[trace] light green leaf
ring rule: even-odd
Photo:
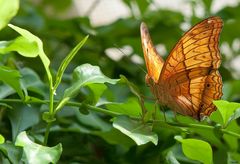
[[[0,134],[0,144],[4,143],[5,142],[5,138]]]
[[[72,49],[72,50],[66,57],[62,62],[60,66],[56,75],[56,79],[54,87],[54,90],[56,90],[61,81],[62,77],[63,74],[66,68],[69,64],[73,58],[77,53],[82,46],[84,45],[88,38],[88,36],[86,36],[82,41],[77,44],[77,46]]]
[[[0,52],[1,54],[5,54],[12,51],[16,51],[17,52],[21,55],[25,57],[36,57],[38,54],[38,48],[36,42],[29,42],[29,40],[21,36],[18,37],[12,41],[1,41],[0,44]]]
[[[21,76],[19,72],[16,70],[14,70],[10,68],[4,66],[0,66],[0,80],[12,87],[18,94],[22,99],[24,99],[24,95],[21,88],[20,80]]]
[[[193,160],[197,160],[205,164],[212,164],[213,160],[212,148],[211,148],[210,144],[204,141],[196,139],[182,139],[182,137],[180,136],[175,136],[175,139],[182,143],[182,148],[183,152],[188,158]]]
[[[235,112],[239,107],[240,109],[240,103],[230,102],[222,100],[220,100],[212,102],[217,106],[217,108],[219,111],[222,117],[224,127],[226,127],[232,120],[236,118],[236,117],[233,116]]]
[[[1,16],[0,23],[0,30],[4,28],[15,15],[16,15],[19,8],[19,0],[0,0],[0,18]]]
[[[128,99],[128,101],[124,103],[113,103],[113,102],[105,104],[106,108],[111,111],[112,111],[125,115],[138,117],[142,115],[142,111],[140,106],[138,102],[138,100],[131,98],[133,99]]]
[[[93,83],[95,84],[89,84],[88,87],[91,91],[91,94],[89,94],[88,99],[88,101],[91,101],[88,103],[95,105],[98,101],[102,95],[103,93],[107,88],[108,87],[104,84],[99,84]]]
[[[53,147],[48,147],[37,144],[31,141],[28,137],[25,131],[19,134],[15,143],[16,146],[22,146],[27,159],[26,163],[42,164],[43,163],[57,163],[61,155],[62,151],[62,146],[63,145],[59,144]]]
[[[15,26],[11,24],[7,25],[17,32],[25,38],[24,42],[26,42],[26,39],[29,43],[30,44],[36,44],[38,49],[37,50],[37,54],[33,53],[29,53],[28,55],[31,55],[27,57],[34,57],[38,54],[44,66],[47,73],[48,77],[50,81],[51,82],[52,82],[52,78],[49,67],[50,63],[50,61],[46,55],[43,49],[43,44],[41,40],[39,38],[28,31],[19,27]],[[29,46],[26,47],[29,48]],[[32,51],[35,52],[35,51],[36,50]],[[22,40],[24,39],[19,39]]]
[[[119,79],[111,79],[104,75],[99,68],[100,67],[89,65],[91,64],[84,64],[80,66],[79,66],[74,70],[73,75],[73,84],[69,88],[65,90],[64,95],[57,107],[56,110],[56,111],[62,108],[69,100],[71,98],[77,95],[78,92],[80,92],[80,88],[87,85],[94,83],[105,83],[116,84],[118,80]]]
[[[157,145],[158,141],[158,137],[157,134],[153,133],[151,128],[152,127],[139,121],[132,120],[125,116],[120,116],[116,118],[114,118],[113,127],[119,130],[126,135],[135,141],[137,145],[141,145],[151,142],[156,145]]]

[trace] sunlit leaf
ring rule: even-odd
[[[16,51],[17,52],[21,55],[25,57],[36,57],[38,54],[38,48],[36,42],[31,42],[26,38],[22,36],[20,36],[15,39],[11,41],[1,41],[0,44],[0,52],[1,54],[5,54],[12,51]]]
[[[29,43],[30,44],[37,44],[37,54],[34,53],[27,57],[36,57],[34,56],[39,55],[40,59],[41,59],[47,73],[49,80],[53,80],[52,79],[49,67],[50,63],[50,61],[46,55],[43,49],[43,44],[41,40],[39,38],[28,31],[19,27],[15,26],[11,24],[7,25],[17,32],[25,38]]]
[[[209,143],[206,142],[202,140],[194,139],[183,139],[179,136],[175,136],[175,139],[182,143],[182,148],[183,152],[189,159],[196,160],[197,160],[205,164],[212,164],[213,160],[212,153],[212,149]]]
[[[0,30],[5,27],[12,18],[17,14],[19,7],[19,0],[0,0],[0,17],[1,15],[0,24]]]
[[[5,142],[5,138],[0,134],[0,144],[4,143]]]
[[[48,147],[37,144],[31,141],[28,137],[25,131],[19,134],[15,143],[15,145],[23,147],[24,152],[26,156],[27,160],[26,162],[29,163],[39,164],[46,163],[57,163],[61,155],[62,151],[62,146],[63,145],[59,144],[53,147]]]
[[[89,94],[87,102],[88,101],[89,101],[90,98],[90,104],[91,104],[95,105],[98,101],[103,93],[107,88],[108,87],[104,84],[99,84],[93,83],[95,84],[89,84],[88,87],[91,91],[91,94]]]
[[[235,117],[232,117],[231,119],[231,117],[238,108],[240,108],[240,103],[230,102],[222,100],[220,100],[212,102],[217,106],[217,108],[221,114],[223,121],[223,125],[226,126],[227,126],[227,124],[231,122]]]
[[[156,145],[157,145],[158,141],[158,137],[152,130],[150,125],[144,124],[140,121],[138,121],[132,120],[125,116],[120,116],[116,118],[114,118],[113,127],[119,130],[126,135],[135,141],[137,145],[141,145],[151,142]]]

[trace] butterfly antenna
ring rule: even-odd
[[[122,50],[118,45],[114,44],[115,48],[116,48],[127,57],[130,59],[128,55],[122,51]],[[142,70],[145,74],[147,74],[146,70],[138,64],[137,63],[133,63],[136,64],[138,68]]]

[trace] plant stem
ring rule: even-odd
[[[54,94],[55,90],[54,92],[52,84],[51,82],[49,87],[50,87],[49,103],[49,112],[50,114],[54,114],[53,103],[54,105]]]
[[[51,122],[50,121],[47,125],[44,138],[44,142],[43,145],[46,146],[47,144],[50,131],[51,126]]]
[[[197,124],[193,124],[176,122],[168,122],[160,120],[150,120],[149,123],[157,122],[162,123],[164,123],[174,127],[196,128],[201,129],[207,129],[212,130],[216,127],[213,126]],[[122,115],[121,113],[110,111],[103,108],[98,107],[89,105],[87,104],[83,104],[88,108],[87,109],[102,113],[109,115],[113,117]],[[26,102],[26,103],[37,104],[46,104],[51,102],[48,100],[31,99]],[[21,101],[23,100],[18,99],[0,99],[0,103],[25,103]],[[219,129],[225,134],[227,134],[235,137],[240,138],[240,134],[224,129]],[[48,123],[47,128],[45,133],[44,144],[47,144],[47,140],[49,135],[51,124],[52,123]],[[67,106],[80,107],[83,105],[82,103],[73,102],[69,102],[65,104]],[[129,117],[132,119],[137,120],[141,120],[141,118],[139,117]],[[58,101],[51,101],[53,102],[52,107],[54,103],[58,103]]]

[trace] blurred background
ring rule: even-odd
[[[224,22],[224,26],[220,38],[220,46],[222,58],[222,64],[220,70],[224,84],[224,92],[223,99],[238,102],[240,101],[240,11],[240,0],[215,0],[211,1],[207,0],[190,1],[186,0],[171,0],[167,1],[155,0],[63,0],[21,0],[20,9],[17,15],[11,23],[28,30],[43,40],[45,52],[51,60],[51,65],[53,73],[55,72],[64,58],[73,47],[87,35],[90,35],[87,42],[78,53],[67,69],[62,85],[62,89],[69,84],[69,80],[71,73],[75,67],[84,63],[88,63],[99,66],[104,73],[111,78],[118,78],[121,74],[127,77],[127,79],[139,87],[143,95],[151,97],[149,89],[145,84],[145,65],[142,52],[139,27],[142,20],[148,25],[153,41],[162,57],[165,58],[186,30],[201,20],[214,15],[220,16]],[[108,140],[102,136],[83,131],[81,135],[65,130],[65,133],[50,133],[50,144],[54,145],[60,142],[63,143],[64,150],[61,159],[62,163],[72,161],[108,163],[125,163],[148,162],[152,163],[161,161],[161,154],[159,152],[164,151],[171,146],[171,140],[165,145],[160,144],[156,146],[149,144],[139,147],[135,146],[131,143],[124,143],[127,147],[122,147]],[[29,67],[36,71],[42,80],[46,82],[45,73],[40,59],[26,58],[13,54],[7,56],[1,57],[2,62],[7,65],[15,64],[19,67]],[[110,86],[112,92],[107,94],[111,94],[111,101],[116,102],[124,102],[128,101],[130,97],[134,97],[126,86],[120,87]],[[0,33],[0,40],[11,40],[18,35],[10,29],[6,28]],[[95,130],[86,122],[79,123],[89,130]],[[67,120],[59,116],[62,125],[68,124]],[[83,99],[84,93],[77,98]],[[69,112],[67,116],[72,116]],[[167,141],[167,137],[163,141]]]

